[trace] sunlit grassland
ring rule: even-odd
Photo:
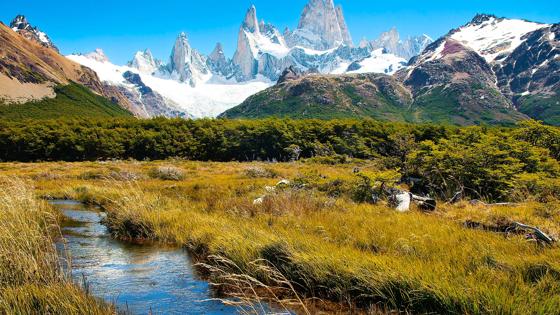
[[[54,244],[55,240],[60,236],[58,222],[61,216],[45,202],[37,199],[29,183],[15,178],[0,178],[0,314],[113,314],[114,310],[110,307],[89,296],[80,288],[73,284],[62,269],[60,264],[61,260]]]
[[[163,162],[94,162],[74,163],[0,164],[0,176],[18,176],[34,182],[36,197],[71,198],[103,205],[108,212],[107,224],[116,238],[148,238],[184,246],[202,261],[213,263],[212,256],[225,257],[244,272],[266,282],[268,276],[250,265],[259,258],[268,261],[289,281],[303,299],[315,297],[366,310],[373,305],[379,309],[418,312],[485,314],[554,314],[560,311],[560,250],[557,246],[545,247],[526,240],[523,234],[509,234],[466,228],[465,222],[477,222],[486,226],[493,226],[505,221],[517,221],[538,226],[555,237],[560,236],[560,214],[557,203],[529,203],[505,207],[489,207],[462,202],[457,205],[441,205],[435,213],[423,213],[417,210],[406,213],[398,213],[382,204],[376,205],[355,202],[344,192],[338,195],[322,188],[337,180],[350,190],[358,180],[352,170],[356,167],[376,172],[376,164],[364,163],[331,166],[309,163],[214,163],[167,161]],[[254,199],[265,194],[264,185],[273,185],[283,178],[293,180],[306,179],[309,185],[301,189],[288,188],[269,195],[261,205],[252,204]],[[181,180],[163,180],[152,176],[154,168],[170,165],[184,174]],[[276,176],[255,177],[246,170],[253,167],[268,170]]]

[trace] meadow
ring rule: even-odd
[[[27,310],[30,291],[40,307],[66,307],[68,313],[85,305],[99,313],[112,311],[83,293],[60,275],[51,245],[56,236],[57,216],[41,199],[73,199],[101,206],[108,215],[105,223],[114,237],[129,240],[153,240],[186,248],[195,257],[202,274],[214,284],[218,296],[236,296],[242,301],[270,301],[303,314],[326,312],[384,313],[388,312],[478,314],[557,314],[560,308],[560,250],[557,245],[546,245],[527,239],[526,233],[508,228],[516,221],[539,227],[557,240],[560,235],[560,213],[556,199],[554,158],[518,154],[527,161],[533,161],[534,169],[524,168],[510,159],[493,170],[488,158],[484,175],[469,173],[469,163],[462,163],[465,178],[487,178],[475,184],[500,188],[487,195],[516,202],[498,206],[468,202],[472,197],[449,205],[440,193],[436,212],[424,212],[414,207],[408,213],[398,213],[383,199],[375,204],[369,197],[383,182],[394,187],[411,188],[409,184],[398,181],[399,171],[386,166],[389,161],[348,159],[335,164],[331,159],[314,159],[281,163],[197,162],[174,159],[159,161],[131,161],[0,163],[0,177],[12,184],[1,186],[2,208],[0,255],[0,285],[5,288],[0,295],[0,310]],[[434,166],[453,157],[444,158],[421,149],[414,153],[407,153],[407,160],[417,160],[423,155]],[[524,173],[507,181],[499,176],[507,171],[520,173]],[[10,279],[15,262],[22,279]],[[14,247],[28,239],[37,240],[26,248]],[[53,270],[37,278],[36,273],[22,270]],[[439,142],[438,153],[453,145]],[[464,156],[474,165],[479,162],[467,152]],[[62,287],[74,294],[53,294]],[[487,152],[486,157],[505,155],[499,152]],[[282,179],[290,181],[277,186]]]

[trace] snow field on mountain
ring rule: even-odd
[[[69,55],[68,58],[72,60],[96,71],[101,81],[114,85],[118,85],[130,88],[132,86],[123,78],[123,74],[127,71],[138,73],[145,85],[151,88],[165,98],[176,104],[179,109],[184,111],[195,118],[214,117],[223,112],[241,103],[248,97],[265,89],[274,83],[262,77],[260,77],[252,81],[237,83],[226,84],[222,83],[215,83],[211,80],[198,84],[196,87],[192,87],[188,84],[173,80],[161,78],[148,74],[140,72],[137,69],[126,66],[118,66],[104,60],[104,62],[92,59],[82,55]]]
[[[523,36],[529,33],[549,25],[513,19],[498,19],[493,17],[488,20],[478,25],[472,24],[463,27],[457,32],[450,37],[473,49],[486,59],[487,62],[492,62],[501,54],[511,52],[524,42]]]

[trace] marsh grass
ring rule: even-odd
[[[215,255],[207,256],[208,263],[201,263],[197,264],[198,267],[204,269],[210,276],[214,290],[220,295],[226,295],[230,298],[220,300],[227,305],[234,305],[239,307],[241,313],[252,314],[260,314],[284,312],[288,314],[295,308],[303,314],[311,314],[306,304],[300,297],[298,293],[290,281],[286,279],[282,273],[273,265],[268,261],[261,259],[250,262],[247,267],[252,269],[252,272],[248,272],[239,267],[232,261],[227,258]]]
[[[397,214],[386,208],[348,203],[327,207],[322,197],[299,193],[284,193],[273,197],[250,215],[245,212],[203,211],[194,204],[152,196],[147,198],[145,192],[110,209],[110,225],[127,233],[141,230],[140,236],[174,242],[189,247],[204,263],[219,269],[210,269],[220,274],[215,282],[231,290],[234,296],[243,301],[258,293],[263,295],[255,300],[271,298],[267,288],[277,288],[277,284],[254,265],[254,261],[265,261],[273,266],[293,290],[284,290],[282,298],[272,295],[275,301],[319,298],[340,303],[351,309],[356,308],[367,309],[376,306],[389,310],[444,313],[504,313],[509,314],[548,313],[559,308],[560,299],[552,293],[560,288],[558,277],[560,255],[557,248],[541,248],[524,240],[522,236],[504,237],[498,234],[467,229],[441,215],[426,215],[421,213]],[[224,257],[234,269],[224,268],[216,263],[214,256]],[[251,291],[239,291],[237,287],[251,281]]]
[[[37,200],[30,184],[19,179],[1,177],[0,182],[0,314],[110,314],[115,313],[113,309],[89,296],[68,279],[61,267],[61,258],[55,247],[55,239],[60,237],[59,221],[61,216],[43,201]]]
[[[117,238],[145,238],[187,247],[198,261],[214,271],[213,282],[239,299],[253,300],[259,303],[273,299],[286,302],[286,309],[302,300],[305,305],[314,300],[336,303],[360,312],[443,313],[474,314],[556,314],[560,308],[560,249],[556,246],[542,246],[526,240],[523,234],[509,234],[488,230],[467,228],[464,223],[469,220],[490,226],[509,221],[518,221],[539,227],[554,237],[560,232],[560,220],[557,204],[532,202],[506,207],[488,207],[462,202],[456,205],[441,204],[436,212],[428,214],[417,211],[398,213],[382,204],[375,205],[353,201],[348,192],[357,179],[353,172],[354,165],[328,166],[311,163],[271,164],[267,166],[295,182],[299,177],[306,185],[304,189],[287,189],[268,194],[263,186],[275,185],[278,179],[241,177],[248,164],[178,162],[174,164],[167,161],[137,164],[120,163],[119,168],[143,174],[159,165],[169,165],[189,171],[189,180],[173,181],[151,178],[131,182],[69,179],[62,183],[44,180],[37,182],[38,193],[84,199],[102,203],[108,214],[106,223]],[[85,170],[103,166],[84,163],[69,167],[68,172],[78,174]],[[253,205],[252,200],[266,193],[269,197],[260,205]],[[235,287],[248,281],[250,291],[239,291]],[[25,171],[31,176],[44,166],[38,165]],[[263,263],[274,271],[264,272],[256,266]],[[266,288],[275,288],[273,296]]]

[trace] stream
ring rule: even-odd
[[[58,242],[57,246],[62,253],[66,249],[71,257],[71,271],[73,279],[79,283],[86,283],[86,288],[91,294],[117,306],[119,310],[129,314],[238,314],[238,308],[231,306],[227,306],[216,300],[212,300],[209,284],[196,277],[191,259],[185,250],[165,247],[160,244],[152,245],[135,245],[113,239],[109,234],[106,227],[100,223],[105,214],[95,208],[86,206],[76,201],[54,201],[50,203],[57,207],[73,222],[62,227],[62,231],[65,241]]]

